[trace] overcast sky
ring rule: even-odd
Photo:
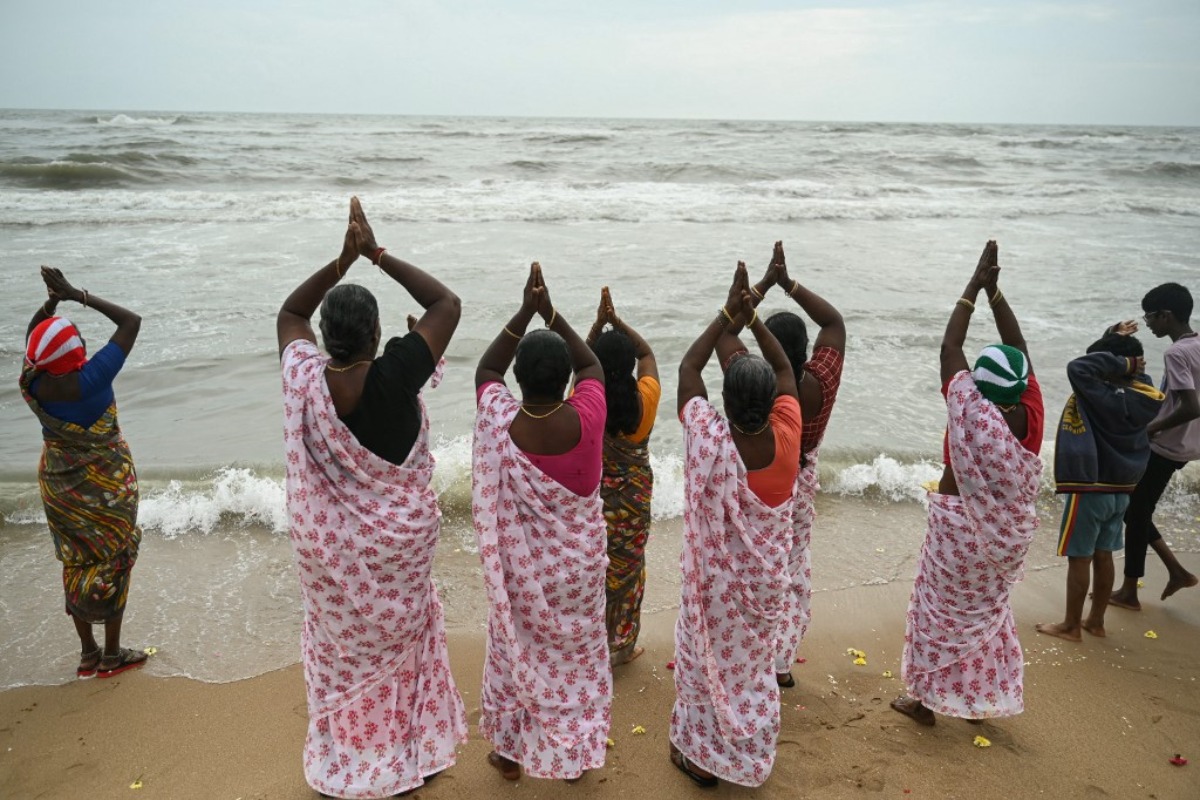
[[[0,107],[184,111],[196,110],[428,114],[1200,125],[1200,0],[1140,0],[1084,2],[914,2],[879,0],[814,2],[686,0],[498,0],[494,2],[401,0],[207,0],[203,3],[81,0],[0,0]]]

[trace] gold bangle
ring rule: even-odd
[[[734,324],[733,323],[733,319],[728,311],[725,306],[719,308],[719,312],[730,325]]]
[[[787,294],[794,299],[796,290],[799,286],[799,283],[797,279],[793,279],[793,284],[791,288]]]
[[[507,326],[503,326],[503,331],[519,341],[522,337],[522,335],[512,332]]]
[[[335,258],[334,264],[335,268],[335,272],[339,280],[342,276],[340,265],[340,254],[339,257]]]
[[[1006,299],[1002,291],[998,289],[996,295],[989,300],[989,306],[994,307]]]
[[[82,303],[83,307],[88,307],[88,302],[89,294],[86,289],[82,289],[83,296]]]
[[[975,304],[970,300],[964,297],[960,297],[956,302],[957,305],[960,305],[968,309],[969,312],[973,312],[975,309]]]
[[[746,325],[747,328],[751,328],[757,320],[757,310],[753,309],[752,317]]]
[[[551,328],[556,320],[557,316],[557,310],[552,308],[552,315],[550,319],[546,324],[547,329]]]
[[[765,295],[758,290],[756,286],[751,286],[750,289],[753,295],[757,297],[760,301],[761,300],[765,299]]]

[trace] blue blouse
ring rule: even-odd
[[[80,401],[39,401],[42,408],[49,414],[61,420],[89,428],[102,416],[114,400],[113,381],[125,363],[126,353],[120,346],[110,341],[85,363],[79,372]],[[36,395],[36,386],[43,376],[38,376],[30,386]]]

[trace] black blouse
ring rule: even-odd
[[[353,411],[341,418],[360,444],[388,462],[399,465],[406,460],[420,431],[421,421],[418,393],[432,375],[436,365],[428,345],[420,334],[412,332],[403,337],[393,337],[386,345],[382,354],[374,360],[367,374],[359,403]]]

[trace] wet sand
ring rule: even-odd
[[[476,731],[483,632],[461,628],[450,632],[452,664],[470,714],[473,733],[456,766],[411,796],[431,799],[494,796],[531,798],[578,797],[874,797],[983,798],[1049,796],[1066,798],[1135,797],[1165,799],[1194,797],[1200,758],[1200,686],[1195,675],[1200,646],[1200,590],[1186,590],[1163,604],[1156,597],[1166,578],[1153,558],[1142,613],[1110,609],[1107,640],[1087,637],[1078,645],[1034,633],[1035,622],[1060,620],[1066,571],[1058,567],[1033,571],[1013,594],[1026,659],[1026,713],[979,726],[942,718],[934,728],[919,727],[887,706],[902,689],[899,679],[882,676],[886,669],[898,676],[907,582],[817,592],[813,628],[802,650],[807,662],[794,666],[797,686],[784,692],[778,758],[771,779],[757,791],[729,785],[702,794],[667,761],[667,727],[673,696],[671,673],[673,609],[648,615],[644,634],[645,656],[617,671],[609,763],[574,785],[528,779],[506,784],[483,760],[489,748]],[[0,692],[0,781],[5,798],[309,799],[317,796],[303,781],[300,759],[307,721],[302,673],[296,665],[246,680],[218,685],[135,672],[113,678]],[[855,666],[845,650],[852,647],[867,652],[867,666]],[[1167,761],[1180,752],[1194,764],[1178,768]],[[1200,555],[1185,554],[1184,565],[1200,571]],[[990,739],[991,748],[974,747],[976,734]]]

